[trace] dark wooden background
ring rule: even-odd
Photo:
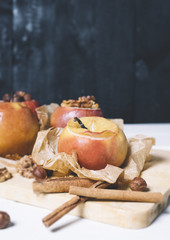
[[[159,122],[170,122],[170,0],[164,0],[42,0],[0,0],[0,97],[6,92],[17,90],[25,90],[33,95],[41,104],[53,102],[61,103],[62,99],[76,98],[83,95],[95,95],[106,117],[123,117],[126,123]]]

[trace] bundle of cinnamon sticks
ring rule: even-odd
[[[33,184],[33,190],[40,193],[45,192],[43,193],[56,192],[68,192],[75,195],[72,199],[68,201],[56,209],[50,214],[43,218],[43,222],[46,227],[50,226],[74,208],[81,203],[83,203],[89,199],[109,200],[128,201],[143,202],[147,202],[160,203],[163,199],[162,193],[156,192],[140,192],[127,190],[109,189],[103,189],[109,187],[110,189],[110,184],[105,182],[91,180],[89,179],[83,179],[76,177],[69,177],[65,178],[61,178],[45,180],[35,181]]]

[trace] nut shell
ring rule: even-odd
[[[34,168],[33,173],[34,177],[39,179],[43,179],[47,178],[47,172],[42,166],[38,166]]]
[[[4,93],[2,100],[6,102],[10,102],[11,98],[10,94],[6,93],[5,95]]]
[[[27,93],[24,95],[24,101],[30,101],[32,99],[31,94]]]
[[[147,188],[147,184],[145,180],[143,178],[139,177],[135,177],[129,184],[130,189],[133,191],[145,191]]]
[[[9,224],[10,222],[10,215],[9,217],[8,213],[1,211],[0,212],[0,229],[6,228]]]

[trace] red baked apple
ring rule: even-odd
[[[35,100],[31,100],[23,102],[28,108],[30,108],[37,118],[37,113],[35,109],[38,107],[39,107],[39,103]]]
[[[102,111],[97,103],[95,103],[95,99],[94,96],[88,96],[86,97],[79,97],[78,100],[74,100],[70,99],[71,100],[64,100],[59,107],[56,108],[51,116],[51,118],[50,123],[52,127],[59,127],[64,128],[67,124],[67,123],[71,118],[75,117],[82,118],[80,117],[98,116],[102,117],[103,115]]]
[[[36,117],[33,113],[24,103],[4,102],[0,102],[0,156],[4,156],[8,154],[13,154],[17,153],[22,156],[22,155],[31,154],[33,146],[35,142],[37,134],[39,130],[39,125],[38,121]]]
[[[58,152],[64,152],[71,155],[73,150],[77,153],[78,157],[79,164],[83,167],[90,169],[97,170],[105,168],[106,165],[109,164],[116,166],[121,166],[126,158],[127,152],[127,146],[128,146],[126,137],[124,133],[113,121],[106,119],[102,117],[83,117],[79,119],[75,118],[68,121],[67,126],[63,130],[59,138],[58,145]]]

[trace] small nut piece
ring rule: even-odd
[[[10,217],[6,212],[0,211],[0,229],[6,228],[9,224],[10,222]]]
[[[145,180],[143,178],[139,177],[135,177],[129,184],[130,189],[133,191],[145,191],[147,188],[147,184]]]
[[[32,99],[31,94],[27,93],[24,95],[24,101],[30,101]]]
[[[0,182],[3,182],[7,180],[8,179],[12,178],[12,174],[10,173],[6,167],[2,168],[0,168]]]
[[[19,154],[15,153],[13,154],[9,154],[5,155],[5,159],[6,158],[13,160],[20,160],[21,158],[21,156]]]
[[[33,170],[36,165],[33,160],[31,156],[30,155],[26,155],[20,159],[17,163],[17,172],[24,177],[28,178],[32,178],[34,177],[33,174]]]
[[[89,108],[94,109],[99,108],[99,104],[95,102],[95,97],[93,96],[83,96],[81,97],[80,97],[76,100],[71,99],[67,100],[63,100],[61,104],[62,107],[74,107],[85,108]]]
[[[10,102],[11,97],[10,94],[6,93],[5,95],[4,93],[2,100],[6,102]]]
[[[47,173],[45,169],[41,166],[38,166],[34,168],[33,173],[33,174],[36,178],[41,179],[47,178]]]

